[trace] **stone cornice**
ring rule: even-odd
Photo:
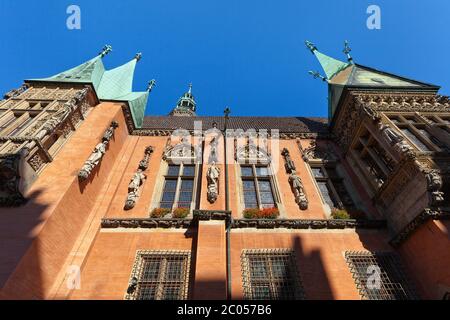
[[[231,224],[231,228],[238,229],[246,228],[269,229],[276,229],[280,228],[289,229],[386,229],[386,221],[382,220],[331,220],[309,219],[277,219],[273,220],[261,219],[231,219],[230,214],[225,211],[205,211],[207,212],[194,213],[194,219],[166,219],[144,218],[112,218],[102,219],[101,226],[104,229],[124,228],[133,229],[140,228],[149,229],[162,228],[166,229],[171,228],[188,228],[195,225],[199,221],[223,220]]]
[[[397,247],[405,241],[422,225],[431,219],[434,220],[450,220],[450,211],[433,210],[428,208],[427,207],[424,211],[417,216],[409,223],[393,238],[389,242],[392,246]]]

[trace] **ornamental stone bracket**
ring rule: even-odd
[[[114,134],[115,129],[120,125],[115,121],[113,121],[110,126],[105,132],[102,138],[102,142],[97,145],[79,172],[78,177],[80,181],[84,181],[88,179],[92,172],[94,168],[98,166],[106,152],[107,147]]]
[[[144,171],[146,171],[148,167],[150,157],[154,150],[150,145],[145,149],[145,153],[144,157],[140,162],[137,170],[132,177],[128,187],[128,195],[125,203],[124,210],[130,210],[135,207],[135,205],[140,195],[140,189],[147,177]]]
[[[297,174],[295,165],[290,156],[288,149],[284,148],[281,154],[284,158],[285,162],[285,167],[286,171],[289,175],[289,179],[288,179],[295,197],[295,200],[301,210],[308,210],[308,201],[301,178]]]

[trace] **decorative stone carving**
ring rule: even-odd
[[[169,138],[163,155],[163,160],[183,161],[186,160],[190,161],[194,159],[198,159],[201,155],[197,148],[192,145],[189,141],[187,136],[182,136],[181,141],[173,146],[171,144],[171,138]]]
[[[316,159],[320,159],[324,161],[334,161],[338,160],[336,155],[332,150],[331,146],[326,147],[328,148],[319,147],[317,144],[316,140],[312,140],[309,147],[305,149],[301,149],[302,151],[302,157],[305,162],[309,162],[311,160]]]
[[[25,202],[25,198],[22,195],[19,189],[20,177],[20,173],[19,171],[21,155],[19,154],[4,154],[0,156],[0,206],[17,206],[21,205]]]
[[[150,146],[145,149],[145,153],[144,158],[140,161],[138,169],[133,176],[129,184],[128,189],[128,195],[125,204],[124,209],[129,210],[135,207],[136,202],[140,195],[140,188],[147,177],[144,172],[148,167],[149,160],[150,156],[153,152],[153,147]]]
[[[219,161],[218,158],[218,136],[214,137],[213,137],[210,143],[210,152],[209,156],[208,163],[216,163]]]
[[[288,180],[291,186],[292,190],[294,194],[295,200],[301,210],[308,210],[308,200],[304,188],[301,178],[297,175],[296,170],[295,164],[291,159],[289,151],[285,148],[281,153],[284,158],[285,162],[285,167],[286,171],[289,175]]]
[[[27,84],[23,84],[22,86],[17,89],[14,89],[5,94],[4,97],[6,99],[15,98],[19,96],[23,93],[29,88]]]
[[[206,174],[207,180],[207,197],[208,201],[212,204],[213,203],[217,200],[219,192],[219,186],[220,168],[219,168],[215,165],[214,161],[208,169]]]
[[[101,142],[96,146],[91,154],[78,174],[80,181],[84,181],[89,177],[93,170],[100,162],[106,152],[106,148],[110,141],[116,128],[118,127],[118,123],[115,121],[113,121],[110,126],[105,132]]]
[[[381,121],[378,126],[378,128],[380,131],[383,137],[389,145],[393,146],[398,152],[409,157],[415,157],[415,153],[413,152],[413,148],[405,141],[404,137],[399,134],[392,129],[386,124],[383,124]]]
[[[444,201],[444,196],[443,198],[444,193],[440,191],[443,185],[442,177],[441,177],[440,173],[436,170],[430,170],[425,172],[425,176],[427,181],[427,189],[430,194],[431,205],[436,205],[441,202]]]

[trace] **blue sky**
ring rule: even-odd
[[[348,39],[353,50],[352,55],[357,63],[442,86],[441,94],[450,94],[449,24],[450,0],[413,1],[409,0],[341,0],[301,1],[229,0],[225,1],[199,0],[96,1],[80,0],[28,1],[0,0],[0,62],[1,66],[0,91],[4,93],[20,85],[23,79],[49,76],[74,66],[96,55],[103,45],[112,44],[113,52],[104,59],[105,67],[112,68],[127,61],[140,51],[144,56],[137,66],[134,90],[144,90],[149,79],[157,79],[157,87],[152,91],[146,114],[168,114],[191,81],[198,106],[198,115],[221,115],[225,106],[230,106],[233,115],[310,116],[327,116],[326,84],[307,75],[307,70],[319,70],[319,65],[303,43],[307,39],[313,41],[322,52],[343,59],[343,40]],[[71,3],[81,7],[81,30],[68,30],[66,26],[66,9]],[[381,7],[381,30],[369,30],[366,26],[367,6],[375,4]]]

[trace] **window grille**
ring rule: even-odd
[[[245,299],[254,300],[295,300],[304,299],[304,294],[302,285],[297,270],[294,251],[287,249],[261,249],[259,250],[243,250],[241,257],[244,294]]]
[[[369,300],[413,300],[418,299],[398,257],[393,253],[350,252],[346,252],[345,257],[362,299]],[[377,282],[376,273],[379,273],[379,282]]]
[[[138,250],[135,262],[130,279],[130,286],[124,299],[131,300],[183,300],[188,298],[189,291],[190,271],[190,251],[156,251]]]

